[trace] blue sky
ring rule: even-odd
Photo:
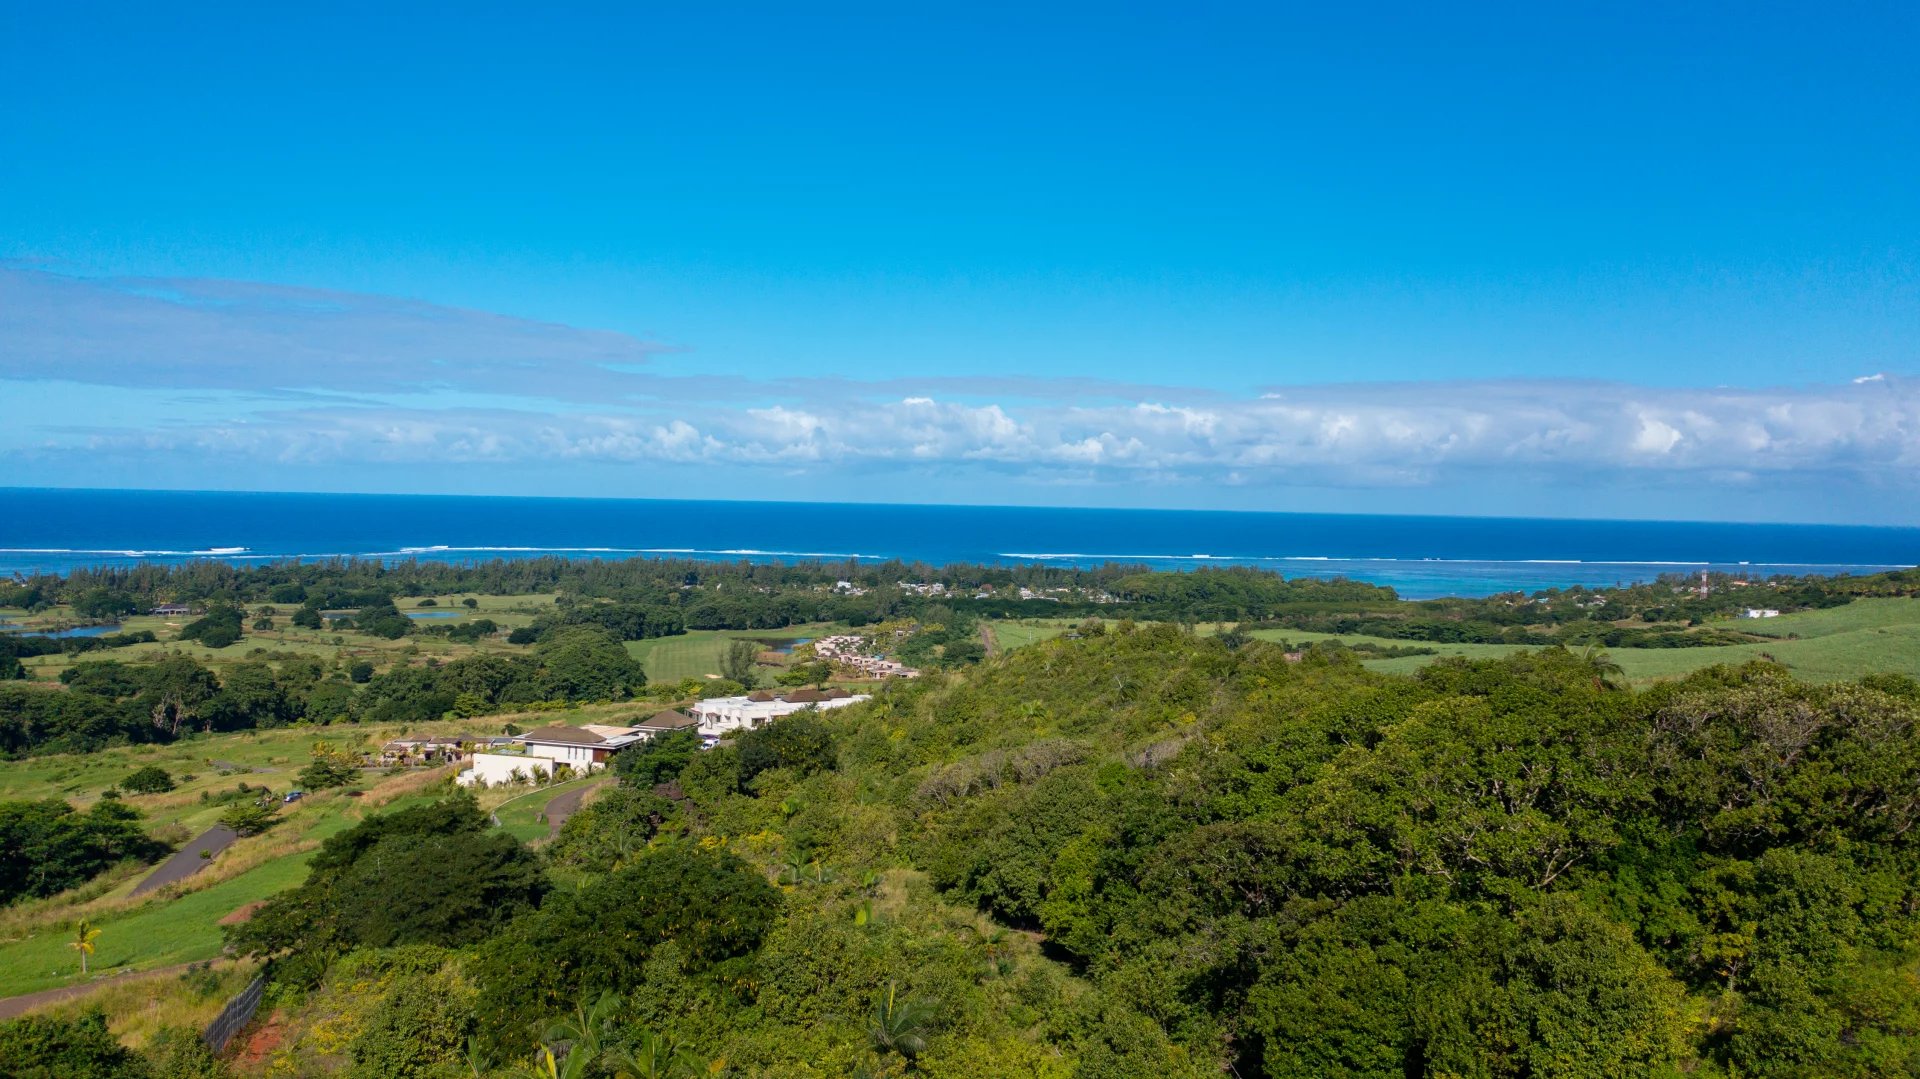
[[[1920,523],[1920,81],[1912,75],[1920,18],[1911,4],[1674,5],[1068,6],[544,6],[270,10],[278,5],[105,6],[80,3],[0,10],[0,260],[0,468],[20,484],[807,498]]]

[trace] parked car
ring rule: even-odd
[[[300,790],[292,790],[283,796],[282,803],[292,803],[299,800],[304,797],[304,792]]]

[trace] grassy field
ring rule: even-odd
[[[998,648],[1003,651],[1012,650],[1059,636],[1069,631],[1076,621],[1063,620],[1050,620],[995,621],[988,623]]]
[[[1813,681],[1845,680],[1871,673],[1897,673],[1920,679],[1920,599],[1863,599],[1842,607],[1784,615],[1774,619],[1730,622],[1728,626],[1775,639],[1736,645],[1680,649],[1615,648],[1608,651],[1628,680],[1637,684],[1678,677],[1705,667],[1769,657],[1784,664],[1798,676]],[[1414,645],[1433,649],[1441,656],[1495,657],[1517,650],[1507,645],[1438,644],[1279,630],[1259,630],[1253,634],[1263,639],[1296,641],[1339,640],[1351,644],[1369,641],[1386,646]],[[1438,657],[1414,656],[1368,661],[1370,668],[1408,674]]]
[[[210,963],[204,971],[160,973],[120,977],[78,997],[34,1009],[34,1013],[74,1018],[94,1008],[106,1013],[111,1031],[125,1044],[138,1050],[167,1026],[201,1030],[217,1018],[229,999],[240,992],[255,975],[257,963],[221,960]]]
[[[675,683],[688,678],[702,679],[719,676],[721,661],[732,641],[739,639],[762,641],[810,639],[833,632],[833,627],[809,626],[770,630],[732,631],[692,631],[683,635],[626,642],[627,651],[643,663],[650,683]]]
[[[544,816],[546,807],[552,799],[568,791],[587,786],[604,780],[606,775],[595,775],[565,782],[518,795],[496,807],[493,811],[502,829],[527,843],[543,842],[550,834],[550,827]]]

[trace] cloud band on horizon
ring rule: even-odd
[[[231,282],[98,280],[0,267],[0,380],[23,394],[59,383],[119,387],[172,403],[143,424],[10,421],[0,458],[20,463],[133,455],[201,464],[241,458],[302,466],[453,464],[718,466],[798,473],[984,475],[1037,484],[1303,486],[1397,489],[1514,476],[1666,481],[1689,477],[1716,484],[1837,483],[1912,497],[1920,478],[1920,383],[1890,375],[1800,388],[1651,388],[1604,381],[1528,380],[1280,385],[1246,398],[1188,387],[1027,378],[748,379],[724,373],[672,377],[647,368],[663,347],[628,336],[394,299]],[[213,391],[213,403],[180,405],[185,391]]]

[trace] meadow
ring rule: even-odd
[[[1709,666],[1770,658],[1787,666],[1798,677],[1818,683],[1845,680],[1875,673],[1894,673],[1920,679],[1920,598],[1862,599],[1841,607],[1787,614],[1771,619],[1715,623],[1773,639],[1735,645],[1672,649],[1618,648],[1608,650],[1609,657],[1622,668],[1624,679],[1637,685],[1678,677]],[[1436,655],[1398,657],[1365,661],[1371,669],[1408,674],[1440,657],[1496,658],[1523,649],[1511,645],[1430,643],[1348,635],[1331,635],[1288,630],[1257,630],[1254,637],[1303,643],[1333,639],[1350,645],[1369,642],[1386,647],[1414,646],[1433,649]]]
[[[307,629],[291,625],[290,617],[297,605],[264,605],[277,610],[271,630],[252,629],[254,606],[248,609],[242,643],[217,650],[174,638],[191,617],[136,615],[123,619],[121,633],[153,632],[159,641],[73,656],[58,654],[24,659],[30,678],[51,681],[74,663],[107,658],[137,663],[171,654],[184,654],[215,668],[258,657],[250,655],[255,649],[345,663],[369,661],[379,669],[409,658],[428,657],[448,661],[479,653],[519,654],[525,650],[496,638],[467,643],[427,634],[389,640],[349,630]],[[453,617],[418,618],[421,627],[449,627],[486,617],[507,631],[529,624],[557,600],[553,593],[493,596],[453,594],[402,599],[401,611]],[[73,624],[72,614],[64,606],[32,616],[20,609],[0,609],[0,619],[31,629],[54,629]],[[475,608],[464,607],[465,599],[475,600]],[[432,606],[419,606],[427,598],[434,600]]]
[[[721,662],[733,641],[744,639],[759,642],[810,639],[835,632],[835,627],[822,625],[788,627],[776,630],[694,630],[681,635],[626,642],[627,652],[643,663],[649,682],[671,684],[687,679],[711,679],[720,677]]]

